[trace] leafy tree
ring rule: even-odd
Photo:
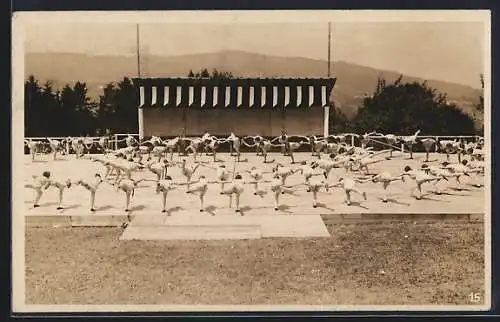
[[[60,112],[58,115],[61,130],[67,135],[80,135],[79,126],[73,123],[77,120],[76,109],[76,97],[73,88],[68,84],[66,84],[61,91],[59,107],[60,105]]]
[[[111,130],[111,125],[114,119],[116,119],[116,106],[115,102],[116,98],[117,90],[114,83],[111,82],[105,85],[102,89],[102,93],[99,97],[99,101],[97,109],[98,125],[104,132],[106,128]]]
[[[476,110],[480,112],[484,112],[484,97],[482,93],[479,97],[479,101],[477,105],[475,106]],[[484,79],[482,73],[480,76],[481,89],[484,90]]]
[[[94,116],[98,105],[91,101],[88,95],[88,89],[85,82],[77,81],[73,87],[73,89],[76,101],[76,114],[78,119],[77,123],[81,132],[86,135],[89,134],[89,135],[95,133],[96,123]]]
[[[82,110],[86,109],[87,105],[88,104],[90,100],[87,95],[88,91],[87,86],[86,88],[86,83],[78,81],[77,81],[74,86],[73,88],[75,101],[77,110]]]
[[[474,118],[476,122],[478,129],[478,133],[479,135],[483,135],[484,131],[484,97],[482,93],[479,97],[479,102],[475,105]],[[484,78],[483,74],[480,74],[480,80],[481,88],[484,93]]]
[[[218,69],[213,69],[211,73],[208,71],[209,70],[205,68],[200,71],[195,73],[191,70],[189,71],[188,76],[190,78],[196,78],[200,79],[200,78],[221,79],[225,79],[234,78],[234,75],[230,72],[223,72],[216,70]]]
[[[30,75],[25,83],[24,91],[25,113],[24,111],[25,125],[25,136],[39,136],[43,135],[44,129],[43,122],[40,121],[43,120],[43,115],[42,106],[40,101],[41,95],[41,88],[34,76]]]
[[[209,78],[210,76],[210,74],[206,68],[203,68],[200,74],[201,79],[202,78]]]
[[[211,74],[210,78],[215,79],[229,79],[234,78],[234,75],[230,72],[221,72],[216,69],[214,69]]]
[[[353,121],[354,128],[359,132],[369,132],[374,131],[404,135],[412,133],[420,129],[423,133],[431,133],[437,135],[445,135],[474,134],[474,121],[455,105],[447,102],[446,95],[439,93],[434,89],[427,86],[426,82],[420,83],[415,82],[409,83],[401,83],[401,77],[388,86],[385,80],[379,78],[375,91],[372,96],[364,98],[363,104]]]
[[[55,89],[52,81],[46,81],[42,87],[32,74],[25,83],[25,136],[55,136],[78,135],[85,133],[89,133],[93,129],[96,117],[92,111],[94,105],[87,96],[87,91],[85,83],[77,82],[73,88],[68,84],[61,89]]]
[[[44,114],[50,117],[46,117],[43,121],[45,125],[46,130],[55,135],[59,135],[62,129],[59,125],[60,122],[65,122],[61,118],[59,114],[60,110],[59,99],[51,81],[46,81],[41,89],[40,97],[39,101],[41,105],[36,108],[38,109],[42,109]]]
[[[116,110],[115,114],[117,117],[112,124],[112,130],[116,133],[121,133],[126,132],[134,133],[138,132],[138,116],[137,109],[138,103],[134,86],[130,78],[126,77],[117,83],[116,95],[114,100],[116,105]]]
[[[345,133],[350,132],[350,122],[346,115],[342,112],[340,108],[336,106],[336,104],[332,102],[330,106],[329,117],[329,133],[333,134],[336,133]]]

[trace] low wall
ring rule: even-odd
[[[288,110],[274,109],[242,108],[236,109],[215,108],[209,109],[163,108],[144,108],[144,137],[159,136],[175,136],[181,134],[184,127],[188,136],[201,136],[206,129],[210,134],[218,136],[225,136],[232,132],[240,136],[250,135],[279,136],[284,129],[289,133],[299,133],[303,135],[323,135],[324,110],[321,106],[308,108],[286,109]]]

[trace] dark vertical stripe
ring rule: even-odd
[[[313,106],[322,106],[322,85],[320,82],[314,81],[314,101]]]
[[[256,108],[260,108],[261,104],[261,98],[262,92],[261,94],[262,88],[262,87],[260,83],[255,83],[251,84],[254,86],[254,95],[255,95],[254,99],[254,103],[252,107]]]
[[[267,81],[266,88],[266,103],[264,107],[267,108],[272,109],[273,107],[273,84],[268,82]]]
[[[152,107],[152,98],[151,91],[152,93],[152,88],[151,84],[146,84],[148,85],[144,86],[144,103],[145,101],[144,107]]]
[[[242,87],[242,103],[241,107],[243,108],[247,108],[249,107],[250,99],[250,87],[247,81],[246,83],[241,85]]]
[[[290,101],[287,107],[290,108],[296,107],[297,97],[297,92],[296,83],[292,81],[289,86],[290,86]]]
[[[229,108],[237,108],[237,97],[238,87],[236,83],[234,86],[231,86],[229,83],[231,96],[230,101]]]
[[[278,94],[277,101],[277,108],[284,108],[285,106],[285,88],[284,84],[277,84],[278,89],[277,90],[277,96]]]
[[[163,84],[159,83],[158,82],[157,89],[157,101],[156,105],[158,108],[162,108],[163,107],[164,99],[165,91],[164,93],[164,88]]]
[[[167,106],[168,108],[172,108],[175,107],[175,103],[176,95],[175,97],[176,88],[174,85],[174,83],[170,83],[168,84],[169,88],[169,100]]]
[[[185,84],[183,84],[182,87],[182,96],[181,103],[180,107],[185,108],[187,108],[189,105],[189,86]]]
[[[200,108],[201,106],[201,84],[202,83],[198,82],[194,85],[194,95],[192,108]]]

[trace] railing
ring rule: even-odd
[[[126,139],[128,136],[132,136],[133,137],[139,141],[139,134],[125,134],[119,133],[121,134],[114,134],[113,136],[113,140],[112,140],[115,151],[116,150],[123,147],[126,147],[125,137]]]
[[[446,140],[465,140],[468,142],[476,142],[484,137],[467,135],[463,136],[445,136],[419,135],[417,139],[431,138],[437,141]],[[110,142],[115,150],[126,146],[125,137],[132,136],[138,140],[139,140],[139,134],[127,134],[119,133],[111,136]],[[383,136],[377,135],[370,136],[371,139],[369,145],[380,148],[387,147],[388,145]],[[362,136],[353,134],[344,134],[346,138],[346,142],[349,142],[353,146],[357,146],[361,145]],[[25,140],[30,141],[40,141],[45,140],[48,138],[56,140],[63,140],[69,138],[66,136],[64,137],[26,137]],[[85,137],[85,139],[92,139],[94,143],[102,137],[98,136],[95,136],[93,137]],[[67,153],[69,154],[71,148],[69,144],[66,145]],[[405,150],[404,144],[401,144],[401,151]],[[162,139],[173,138],[174,136],[162,137]],[[289,134],[288,137],[301,136],[303,135],[293,135]],[[438,149],[437,145],[435,147],[435,153]],[[189,139],[194,137],[185,137]]]
[[[431,138],[437,142],[443,140],[465,140],[468,142],[472,141],[476,142],[484,137],[475,135],[457,136],[440,136],[424,135],[420,135],[416,138],[420,139]],[[383,145],[387,145],[387,143],[382,141],[386,138],[383,136],[377,135],[373,135],[369,137],[371,138],[370,142],[374,142]],[[352,146],[356,145],[360,145],[362,137],[356,137],[351,135],[351,144]],[[404,152],[405,148],[404,143],[401,144],[400,150]],[[438,150],[438,145],[435,145],[435,152],[439,151]],[[401,135],[396,137],[402,137]]]
[[[49,137],[46,136],[42,137],[26,137],[23,139],[31,143],[33,141],[42,141],[47,139],[48,138],[54,140],[59,140],[59,141],[68,139],[69,137],[70,136],[58,137]],[[97,141],[102,137],[95,136],[93,137],[83,137],[86,139],[92,139],[93,142]],[[71,149],[71,148],[70,144],[67,144],[66,147],[66,153],[69,154]],[[71,137],[74,138],[79,138],[77,137]]]

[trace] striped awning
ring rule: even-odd
[[[329,98],[335,84],[336,78],[323,79],[325,78],[289,79],[278,78],[274,79],[223,79],[165,78],[144,78],[134,80],[134,84],[137,90],[139,108],[151,107],[162,108],[217,108],[290,108],[320,106],[325,106],[329,104]]]

